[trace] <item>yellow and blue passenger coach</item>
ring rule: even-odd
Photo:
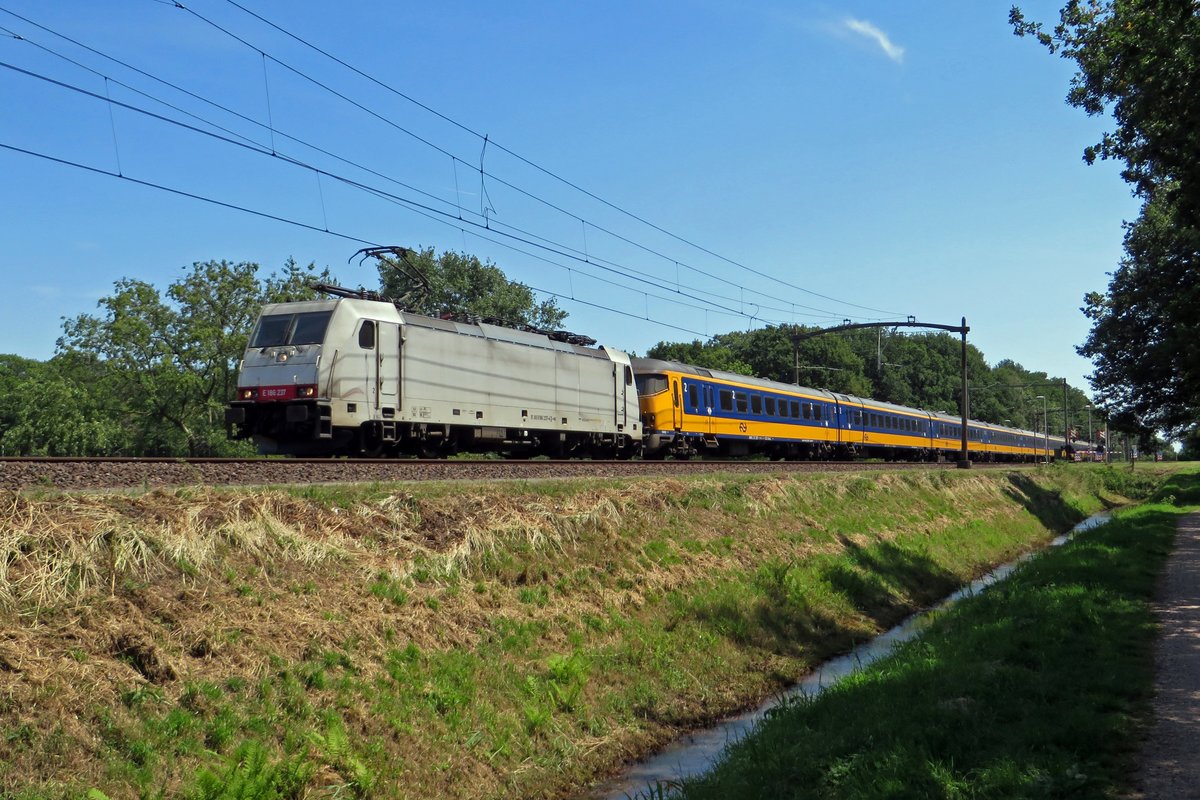
[[[759,455],[782,459],[824,459],[862,456],[901,460],[932,460],[961,453],[961,420],[947,415],[834,392],[754,378],[657,359],[633,358],[632,362],[643,425],[643,458]],[[1025,460],[1062,455],[1063,439],[1043,438],[1031,432],[973,421],[968,424],[968,449],[975,460]]]

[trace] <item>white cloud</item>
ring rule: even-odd
[[[902,63],[905,49],[894,43],[886,34],[873,24],[867,21],[848,18],[844,23],[847,29],[855,33],[868,38],[878,44],[888,58],[898,63]]]

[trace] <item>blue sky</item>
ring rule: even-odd
[[[0,10],[0,63],[205,128],[214,121],[268,155],[215,140],[5,67],[0,68],[0,143],[304,223],[314,231],[0,148],[0,351],[49,358],[65,318],[90,312],[123,276],[166,286],[196,260],[254,261],[275,270],[289,257],[330,267],[341,283],[374,285],[374,272],[347,260],[365,242],[464,250],[494,261],[512,278],[561,297],[569,328],[641,354],[654,344],[776,323],[826,324],[907,317],[948,324],[967,316],[974,342],[993,363],[1006,357],[1083,384],[1090,365],[1073,352],[1089,328],[1079,309],[1084,292],[1103,289],[1120,256],[1123,220],[1135,218],[1138,206],[1112,163],[1086,167],[1080,154],[1109,124],[1065,105],[1070,66],[1010,32],[1007,2],[821,3],[797,2],[411,3],[238,0],[239,4],[460,124],[448,122],[281,34],[226,0],[187,0],[185,11],[163,0],[0,0],[0,7],[237,112],[218,111]],[[339,176],[443,211],[433,219],[332,177]],[[497,235],[518,229],[553,243],[555,254]],[[1029,18],[1055,19],[1054,3],[1025,3]],[[205,123],[135,94],[120,83],[167,100]],[[292,72],[321,80],[370,114]],[[34,46],[39,44],[91,67],[90,73]],[[496,145],[591,192],[583,194]],[[272,149],[325,173],[269,156]],[[246,40],[243,45],[201,17]]]

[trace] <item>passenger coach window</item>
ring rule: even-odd
[[[812,419],[812,404],[807,402],[801,404],[802,406],[804,419]]]
[[[694,408],[699,408],[698,391],[695,384],[688,384],[688,395],[690,404]]]
[[[775,397],[766,397],[766,414],[770,416],[775,416],[777,412]]]
[[[799,405],[798,401],[791,401],[790,404],[791,413],[791,417],[795,419],[799,419],[801,415],[800,414]]]
[[[751,396],[751,402],[752,412],[756,414],[762,414],[762,397],[756,394]]]
[[[813,411],[814,419],[818,420],[822,420],[823,416],[823,406],[819,404],[813,404]]]
[[[720,390],[719,393],[720,406],[723,411],[733,411],[733,403],[732,392],[729,390]]]
[[[362,349],[373,349],[375,346],[375,322],[368,320],[363,322],[359,332],[359,344]]]
[[[745,393],[735,394],[737,409],[740,413],[747,413],[747,399]]]

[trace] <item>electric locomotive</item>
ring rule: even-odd
[[[594,341],[559,332],[520,330],[479,322],[460,322],[410,313],[371,293],[337,289],[343,295],[332,299],[266,305],[259,315],[240,366],[236,398],[225,410],[228,437],[255,440],[261,453],[376,456],[406,453],[441,457],[462,450],[494,450],[510,455],[632,457],[640,447],[642,430],[629,355],[613,348],[586,346]]]

